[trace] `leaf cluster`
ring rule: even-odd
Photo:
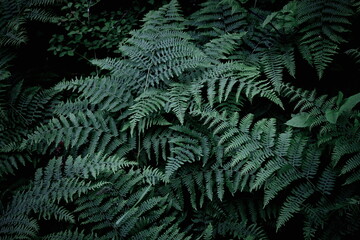
[[[296,54],[312,65],[320,78],[343,47],[356,6],[347,1],[293,1],[285,3],[278,11],[270,11],[266,3],[249,6],[250,1],[221,1],[209,0],[202,4],[200,9],[188,17],[183,16],[179,2],[174,0],[156,10],[150,12],[144,17],[142,27],[132,31],[119,47],[120,58],[93,59],[92,63],[103,70],[106,74],[63,81],[48,89],[35,88],[23,89],[22,84],[8,85],[7,59],[2,60],[0,80],[0,165],[1,182],[7,183],[14,177],[17,184],[5,187],[0,199],[0,239],[260,239],[277,239],[283,234],[291,234],[292,220],[301,228],[302,236],[298,239],[353,239],[360,231],[360,194],[358,186],[360,179],[360,133],[359,92],[347,97],[341,92],[334,97],[296,87],[287,81],[288,77],[297,78],[296,68],[300,61]],[[31,178],[22,182],[20,164],[36,169]],[[46,231],[43,223],[53,223],[53,228]],[[354,48],[347,53],[356,57]]]

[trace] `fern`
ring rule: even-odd
[[[301,206],[305,200],[311,196],[314,192],[314,190],[307,183],[296,188],[292,191],[290,196],[288,196],[281,210],[280,211],[280,215],[277,221],[277,229],[278,229],[292,217],[293,213],[300,211],[301,207]]]
[[[168,150],[169,142],[169,141],[173,136],[173,131],[170,129],[157,129],[155,130],[149,130],[143,138],[143,146],[148,159],[150,160],[155,159],[156,163],[159,163],[161,157],[161,161],[165,161],[169,155],[170,154]]]
[[[354,14],[348,1],[290,1],[272,3],[260,1],[206,0],[197,12],[185,18],[177,1],[173,0],[161,8],[146,15],[140,28],[131,32],[128,38],[119,45],[121,58],[95,59],[91,61],[107,74],[58,82],[53,88],[46,90],[36,87],[24,89],[23,82],[13,83],[9,79],[7,55],[0,60],[0,158],[1,191],[0,202],[0,239],[7,239],[231,239],[267,239],[278,238],[291,231],[292,221],[303,228],[303,239],[346,239],[354,237],[360,228],[359,193],[357,185],[360,179],[359,150],[359,94],[345,96],[341,92],[334,97],[295,87],[288,82],[293,78],[298,79],[298,51],[316,69],[320,77],[342,48]],[[37,9],[55,2],[51,0],[36,0],[27,2],[26,8]],[[34,180],[28,182],[22,172],[23,166],[36,171]],[[44,229],[48,222],[53,229]],[[347,48],[354,49],[350,42]]]
[[[229,235],[233,237],[235,237],[239,239],[267,239],[267,238],[263,233],[261,229],[260,229],[255,225],[245,226],[247,225],[243,222],[239,223],[231,223],[225,222],[221,224],[219,224],[218,229],[220,235]]]
[[[58,102],[58,92],[52,89],[43,90],[38,87],[30,88],[23,90],[23,83],[21,81],[12,87],[3,85],[5,89],[3,99],[5,104],[2,110],[4,116],[1,120],[0,125],[0,160],[0,175],[15,174],[17,169],[21,166],[33,161],[36,162],[27,151],[23,152],[20,146],[23,139],[26,135],[32,131],[36,124],[45,122],[44,120],[51,116],[53,110],[51,109]]]
[[[224,34],[229,33],[235,33],[244,27],[247,23],[245,20],[246,15],[243,9],[239,9],[233,13],[231,6],[229,4],[213,0],[204,2],[201,6],[202,8],[191,16],[191,20],[190,24],[194,26],[197,30],[198,38],[203,41],[211,38],[219,37]]]
[[[175,126],[171,129],[185,134],[181,136],[174,137],[168,142],[172,145],[170,149],[172,154],[167,160],[166,169],[165,173],[167,177],[169,177],[186,162],[194,162],[201,159],[207,151],[208,146],[206,144],[204,145],[200,144],[203,137],[201,134],[195,132],[191,132],[191,130],[185,127],[179,127]],[[207,162],[207,158],[202,161]]]
[[[24,166],[25,164],[30,162],[33,160],[28,152],[23,152],[18,150],[19,148],[19,144],[10,144],[5,146],[1,146],[0,151],[0,175],[1,177],[8,174],[12,174],[15,175],[16,171],[21,167],[19,166]]]
[[[11,75],[7,68],[10,62],[13,58],[12,54],[9,51],[0,49],[0,56],[1,54],[0,63],[0,118],[1,116],[3,120],[7,118],[6,107],[6,90],[7,92],[9,86],[7,82],[7,81]]]
[[[27,217],[32,211],[45,220],[51,217],[60,220],[64,220],[70,222],[74,222],[74,216],[65,208],[57,204],[61,200],[67,202],[72,201],[77,194],[79,196],[95,189],[105,186],[107,183],[102,181],[98,182],[85,181],[88,177],[88,171],[90,171],[93,177],[99,176],[101,172],[116,171],[127,165],[124,161],[116,162],[120,159],[114,158],[111,160],[113,164],[102,164],[102,166],[95,162],[95,166],[91,165],[91,161],[92,157],[85,158],[77,158],[75,162],[71,157],[65,161],[66,167],[62,170],[62,163],[61,159],[54,159],[50,160],[46,168],[37,170],[33,183],[24,191],[18,192],[4,211],[0,220],[1,224],[1,231],[2,237],[13,237],[17,239],[37,234],[38,228],[36,222],[32,219]],[[82,168],[82,166],[87,165],[87,169]]]
[[[18,0],[16,1],[2,1],[0,4],[0,11],[3,13],[0,18],[1,29],[0,46],[18,46],[27,42],[27,37],[26,30],[24,26],[27,21],[36,21],[49,22],[55,16],[41,7],[46,6],[53,5],[60,0],[34,0],[26,1]]]
[[[79,232],[77,228],[75,231],[71,230],[64,231],[50,234],[44,237],[43,239],[48,240],[56,240],[54,239],[63,240],[77,240],[96,239],[103,239],[105,238],[100,238],[97,236],[93,234],[85,234],[84,231]]]
[[[312,92],[299,90],[299,92],[292,88],[288,88],[288,86],[284,85],[283,90],[287,96],[291,96],[291,101],[297,100],[298,102],[295,107],[295,109],[300,109],[300,113],[293,116],[293,118],[289,120],[286,124],[294,127],[315,127],[323,124],[327,122],[327,117],[324,115],[336,107],[336,97],[328,98],[328,96],[324,95],[317,97],[315,91]]]
[[[79,94],[77,99],[83,101],[81,102],[87,101],[87,105],[97,106],[100,110],[104,111],[113,112],[117,112],[122,111],[128,107],[132,101],[133,97],[129,89],[131,88],[131,84],[125,80],[121,78],[114,78],[104,77],[100,80],[96,77],[91,77],[93,78],[79,79],[67,82],[62,82],[56,85],[54,89],[58,91],[71,91],[75,92]]]
[[[232,91],[236,93],[236,100],[238,101],[242,93],[251,101],[256,96],[263,97],[282,107],[281,100],[277,96],[274,90],[264,81],[256,81],[260,73],[256,68],[236,63],[225,63],[227,64],[222,64],[206,71],[200,79],[199,83],[195,83],[194,89],[201,89],[205,84],[207,91],[207,99],[211,106],[213,106],[214,102],[221,102],[226,100]],[[195,97],[201,99],[200,95]],[[214,99],[216,95],[219,99]],[[198,94],[199,90],[194,94]]]
[[[283,68],[287,68],[288,72],[293,76],[295,76],[295,64],[294,49],[290,46],[282,46],[283,49],[277,49],[274,47],[266,51],[266,50],[262,53],[260,53],[260,61],[263,66],[263,70],[265,74],[276,90],[280,90],[280,87],[283,81]]]
[[[230,55],[235,52],[236,46],[240,44],[239,41],[245,34],[246,36],[246,32],[242,32],[240,33],[227,33],[222,35],[217,38],[212,39],[212,40],[204,45],[205,49],[204,48],[205,53],[213,59],[218,60],[226,60],[228,56],[232,56]]]
[[[303,110],[307,110],[296,115],[286,123],[295,127],[312,127],[319,126],[321,127],[318,138],[318,144],[324,144],[330,142],[333,144],[332,164],[334,166],[338,165],[341,159],[346,163],[342,169],[342,174],[348,173],[352,170],[356,169],[358,165],[353,163],[356,163],[358,148],[358,138],[357,133],[359,125],[351,119],[357,119],[358,117],[356,113],[354,115],[350,112],[359,103],[359,95],[357,94],[344,99],[342,92],[336,97],[326,100],[326,96],[323,96],[316,98],[313,93],[309,98],[309,93],[305,92],[304,91],[303,96],[294,95],[301,99],[297,105],[298,106],[304,105],[300,108]],[[358,174],[354,174],[350,178],[353,180],[347,180],[347,183],[351,183],[358,180]],[[342,157],[347,154],[354,154],[348,160],[342,159]]]
[[[36,220],[23,215],[13,215],[9,214],[7,215],[3,215],[0,220],[1,226],[1,239],[7,240],[8,239],[25,239],[35,237],[37,232],[38,232],[39,228],[38,224]]]
[[[184,84],[175,83],[171,85],[171,89],[170,89],[168,101],[170,102],[169,107],[175,114],[179,120],[181,124],[184,124],[184,119],[186,111],[189,105],[190,97],[190,92],[189,87]]]
[[[338,51],[338,47],[340,43],[346,42],[344,38],[340,35],[348,30],[350,23],[348,18],[352,13],[350,1],[342,1],[334,0],[332,1],[303,1],[299,6],[298,15],[300,26],[303,26],[300,31],[302,35],[300,42],[299,48],[303,56],[309,63],[314,65],[318,73],[319,78],[322,78],[325,69],[332,61],[333,57]]]
[[[101,151],[111,154],[112,153],[120,150],[119,146],[125,144],[127,138],[125,134],[120,134],[117,128],[115,121],[110,117],[106,118],[98,113],[93,114],[89,109],[86,113],[80,112],[75,115],[71,113],[67,116],[62,115],[57,118],[53,118],[49,123],[38,128],[33,132],[23,144],[24,148],[27,144],[30,149],[36,149],[39,144],[46,144],[43,149],[44,152],[53,144],[57,145],[59,144],[63,144],[66,150],[72,148],[75,150],[85,146],[84,153],[95,153]]]
[[[359,49],[350,49],[345,52],[345,53],[350,56],[354,59],[356,64],[360,64],[360,54]]]
[[[157,239],[163,234],[167,237],[170,233],[178,236],[180,240],[186,234],[180,234],[175,227],[171,229],[170,223],[174,222],[174,218],[170,217],[159,220],[159,216],[163,214],[167,210],[161,205],[166,201],[166,197],[156,196],[151,197],[151,192],[153,192],[153,188],[151,185],[145,186],[141,183],[143,178],[139,171],[131,171],[127,173],[119,172],[110,176],[109,181],[114,183],[111,187],[107,187],[78,201],[77,203],[79,207],[75,210],[80,213],[79,217],[83,224],[93,224],[92,231],[96,232],[100,231],[106,233],[102,236],[106,239],[111,237],[120,238],[131,237],[135,239],[139,239],[146,236],[151,239]],[[94,206],[101,209],[101,213],[94,210]]]
[[[153,114],[157,114],[157,112],[161,111],[165,106],[167,98],[164,92],[155,89],[151,90],[145,92],[135,99],[135,103],[130,109],[131,115],[130,119],[131,133],[133,133],[134,129],[137,125],[141,126],[142,131],[144,131],[146,123],[146,119],[149,115]],[[163,124],[167,124],[164,118],[162,121]],[[161,119],[160,121],[159,123],[161,123]]]
[[[144,19],[146,22],[141,30],[131,32],[132,36],[120,48],[121,53],[128,58],[121,63],[114,63],[124,69],[122,66],[126,65],[135,72],[137,76],[132,79],[137,82],[140,89],[151,87],[156,87],[162,84],[168,85],[177,77],[187,69],[206,65],[206,57],[195,45],[189,42],[190,36],[183,31],[183,20],[178,10],[176,1],[172,1],[168,4],[161,8],[157,11],[149,13]],[[97,64],[104,65],[98,59]]]
[[[224,168],[234,169],[239,169],[240,174],[245,178],[249,174],[253,176],[244,181],[249,192],[264,187],[265,196],[264,201],[265,206],[281,191],[291,186],[293,192],[296,196],[289,196],[282,205],[277,225],[278,228],[288,221],[294,214],[302,211],[301,204],[316,191],[325,195],[330,193],[334,187],[335,172],[329,168],[321,169],[317,169],[319,165],[319,153],[313,149],[306,149],[307,142],[307,138],[295,138],[293,141],[291,130],[281,134],[276,142],[275,138],[277,135],[273,121],[264,119],[253,124],[251,115],[245,117],[237,124],[237,118],[227,120],[226,116],[217,114],[214,111],[201,113],[202,118],[207,118],[206,122],[213,128],[214,134],[219,134],[220,138],[219,144],[225,145],[225,154],[229,159]],[[311,179],[321,171],[321,176],[318,180],[317,187]],[[305,185],[294,183],[302,179]],[[298,194],[305,198],[299,201]],[[305,162],[303,155],[306,155]]]
[[[213,228],[212,224],[209,224],[207,228],[205,230],[203,234],[204,235],[203,239],[204,237],[204,240],[209,240],[213,239]]]

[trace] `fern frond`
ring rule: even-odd
[[[321,151],[320,153],[319,149],[314,148],[310,148],[307,152],[305,158],[302,163],[302,171],[304,175],[305,178],[309,180],[314,178],[318,172],[320,163],[320,157]],[[300,151],[304,148],[305,142],[303,142],[303,144],[299,145],[300,149]]]
[[[322,174],[318,181],[317,188],[321,192],[324,194],[329,195],[330,195],[335,186],[336,179],[336,175],[337,175],[335,171],[329,167],[327,167],[322,173]]]
[[[354,59],[354,60],[356,64],[360,64],[360,50],[358,49],[350,49],[345,52],[345,53]]]
[[[168,101],[170,102],[169,107],[175,114],[176,116],[179,120],[181,124],[184,124],[184,119],[186,111],[190,103],[190,94],[189,85],[177,83],[174,83],[170,85],[170,90],[168,94]]]
[[[39,228],[38,224],[36,220],[23,215],[18,215],[4,214],[0,219],[0,238],[5,240],[16,239],[30,239],[36,236],[39,230]]]
[[[135,102],[130,108],[131,115],[130,118],[131,133],[132,135],[135,128],[135,127],[141,123],[141,121],[145,119],[152,114],[155,114],[163,110],[167,101],[167,97],[164,91],[159,90],[155,89],[149,89],[142,94],[137,98],[133,101]]]
[[[304,1],[299,4],[298,17],[301,29],[300,32],[302,35],[300,42],[299,49],[303,56],[311,65],[315,65],[319,78],[322,78],[325,69],[332,61],[334,56],[338,51],[338,45],[343,42],[347,41],[340,35],[348,30],[350,23],[348,18],[352,15],[350,1],[335,0],[329,1],[321,0],[323,1]]]
[[[174,145],[171,150],[174,156],[170,156],[167,160],[166,171],[165,170],[166,175],[168,178],[178,169],[185,163],[188,162],[194,162],[201,159],[202,153],[201,149],[198,145],[197,141],[195,141],[191,138],[187,137],[178,137],[170,140],[170,142]]]
[[[256,95],[267,99],[282,107],[281,101],[278,97],[273,89],[264,81],[259,81],[258,78],[260,73],[257,68],[234,62],[230,63],[221,64],[208,70],[202,75],[198,84],[202,87],[207,86],[207,98],[211,106],[213,106],[214,102],[221,102],[226,100],[233,91],[236,95],[236,100],[238,101],[242,93],[251,101]],[[214,99],[217,95],[218,99]]]
[[[43,9],[35,8],[31,8],[33,9],[28,9],[28,11],[24,11],[24,17],[30,21],[31,21],[50,22],[54,17],[55,16],[51,13]]]
[[[268,179],[280,169],[289,163],[285,159],[285,157],[289,156],[289,161],[293,160],[291,164],[295,166],[294,160],[301,161],[302,153],[301,147],[298,151],[298,156],[291,156],[288,152],[293,153],[293,147],[299,147],[299,145],[295,146],[295,144],[291,144],[292,136],[292,132],[293,131],[289,130],[280,134],[277,140],[275,153],[276,155],[275,159],[265,164],[256,175],[256,178],[254,182],[251,186],[250,190],[256,189],[260,187],[268,181]]]
[[[165,182],[166,180],[165,174],[158,169],[156,168],[146,167],[142,169],[142,174],[144,178],[145,182],[151,185],[155,185],[159,183],[160,182]]]
[[[157,87],[167,85],[173,82],[177,82],[177,79],[185,70],[208,65],[208,61],[206,56],[202,51],[189,41],[191,38],[184,30],[183,18],[179,12],[179,7],[177,1],[172,1],[159,10],[150,13],[144,18],[145,23],[141,29],[136,31],[131,31],[131,37],[126,40],[120,47],[120,51],[126,58],[122,60],[109,59],[101,60],[95,60],[92,62],[103,68],[111,70],[114,76],[125,76],[125,79],[132,79],[136,84],[136,89],[140,92],[150,87]],[[164,18],[160,21],[160,15]]]
[[[349,185],[360,181],[360,170],[358,169],[354,170],[350,175],[351,176],[348,176],[344,184],[345,185]]]
[[[342,174],[344,174],[355,170],[356,168],[360,167],[360,153],[357,153],[349,159],[346,163],[344,167],[342,168],[341,173]]]
[[[246,19],[245,21],[246,14],[245,10],[241,8],[234,11],[232,9],[232,5],[214,0],[210,0],[205,2],[201,4],[201,9],[190,16],[191,21],[188,23],[196,28],[199,40],[207,42],[209,38],[215,38],[227,33],[236,33],[243,29],[247,24]]]
[[[114,173],[120,169],[131,166],[136,165],[136,162],[129,162],[119,158],[118,156],[107,156],[100,152],[94,154],[89,154],[83,157],[79,156],[75,158],[70,156],[65,160],[64,173],[66,176],[79,177],[86,179],[90,178],[90,176],[95,179],[100,173],[105,172],[110,170]]]
[[[54,102],[56,103],[58,91],[52,89],[44,90],[40,90],[40,88],[31,89],[31,88],[21,93],[17,102],[16,101],[16,106],[12,106],[17,109],[16,110],[15,114],[19,116],[18,118],[27,118],[23,122],[25,125],[30,126],[34,124],[34,122],[38,122],[43,119],[47,119],[51,116],[53,111],[50,107],[54,107]]]
[[[100,110],[104,111],[113,112],[117,112],[122,111],[130,106],[133,98],[131,92],[132,85],[122,78],[112,77],[103,77],[99,79],[99,77],[90,77],[85,79],[78,79],[66,82],[62,82],[56,85],[54,89],[58,91],[63,91],[67,90],[79,93],[77,101],[82,100],[87,102],[87,104],[96,105]],[[60,109],[64,107],[63,105],[59,105]],[[80,104],[82,102],[77,102]],[[58,109],[57,111],[61,113]]]
[[[7,121],[3,122],[0,122],[1,125],[4,124],[8,125],[9,127],[14,124],[18,124],[17,128],[21,127],[24,128],[31,128],[36,123],[43,122],[43,120],[49,118],[52,114],[54,106],[58,103],[58,91],[51,89],[46,89],[44,90],[39,87],[28,88],[24,90],[23,85],[23,81],[20,81],[9,89],[8,90],[8,95],[3,97],[7,104],[3,111],[6,111]]]
[[[206,228],[203,233],[203,239],[206,240],[212,240],[213,238],[213,230],[214,232],[212,224],[210,223]]]
[[[0,37],[0,46],[19,46],[28,41],[25,27],[25,23],[29,21],[37,21],[48,22],[53,19],[54,15],[40,7],[48,6],[54,4],[59,0],[32,0],[30,1],[19,0],[15,1],[0,1],[0,11],[2,14],[0,17]]]
[[[280,211],[280,213],[276,226],[277,230],[281,227],[293,217],[293,215],[301,210],[301,206],[314,192],[312,186],[307,183],[300,185],[292,190],[290,194],[286,199],[285,202]]]
[[[291,76],[295,77],[295,65],[294,48],[290,46],[283,46],[280,49],[273,47],[260,53],[260,62],[263,68],[264,73],[277,91],[279,91],[281,85],[283,81],[283,68],[286,67]]]
[[[143,139],[143,145],[147,155],[148,159],[151,160],[155,157],[156,163],[158,164],[161,157],[161,160],[166,161],[170,154],[168,150],[169,144],[170,139],[172,138],[174,133],[171,129],[167,129],[163,130],[161,129],[157,129],[153,131],[151,130],[147,131]]]
[[[98,112],[93,113],[89,110],[84,113],[80,112],[76,114],[61,115],[57,118],[53,118],[50,122],[39,127],[35,131],[29,135],[27,140],[23,144],[24,147],[35,149],[40,144],[45,144],[43,147],[43,152],[53,145],[63,144],[66,149],[78,149],[83,146],[85,148],[83,153],[93,153],[101,151],[110,154],[119,149],[119,147],[126,142],[126,136],[120,133],[117,128],[115,121],[110,117],[106,118]]]
[[[34,213],[45,219],[52,217],[58,220],[64,220],[70,222],[74,222],[74,218],[70,211],[56,204],[63,200],[66,202],[72,201],[76,195],[79,196],[93,190],[105,186],[105,182],[93,182],[84,180],[72,169],[78,169],[78,162],[74,162],[71,158],[65,161],[66,166],[66,170],[62,172],[62,163],[61,159],[52,159],[44,169],[40,169],[36,172],[34,180],[30,186],[26,190],[16,193],[12,200],[5,210],[0,220],[4,223],[2,233],[8,234],[16,239],[21,239],[21,236],[32,234],[38,229],[36,222],[27,217],[30,212]],[[94,171],[95,175],[101,172],[120,169],[124,164],[116,165],[104,165],[99,169]],[[10,226],[6,225],[6,222],[11,222]],[[81,175],[86,176],[83,171]]]
[[[291,169],[281,174],[280,175],[273,178],[265,184],[264,206],[268,205],[270,201],[271,200],[281,191],[287,186],[291,184],[293,182],[301,178],[301,176],[295,169]],[[287,166],[282,167],[286,169]]]
[[[20,150],[19,144],[9,144],[9,145],[0,147],[0,177],[1,177],[8,174],[15,174],[15,172],[21,165],[24,166],[27,162],[31,162],[33,160],[28,152],[23,152],[18,150]]]
[[[243,32],[239,33],[227,33],[222,35],[217,38],[213,39],[209,42],[204,45],[204,53],[206,54],[213,59],[218,60],[226,60],[231,53],[233,53],[233,52],[239,43],[239,42],[244,35],[246,35],[246,32]]]
[[[228,222],[219,223],[217,227],[217,232],[218,232],[220,236],[231,236],[240,239],[260,239],[264,240],[268,239],[262,228],[261,228],[255,224],[248,225],[246,221],[240,222],[232,222],[228,221]]]
[[[152,11],[147,14],[143,19],[144,23],[144,28],[154,28],[153,30],[158,27],[164,27],[164,25],[169,25],[170,29],[173,29],[177,27],[177,30],[183,30],[183,23],[185,20],[180,10],[180,6],[177,0],[171,0],[169,3],[161,7],[156,11]]]
[[[42,239],[47,240],[86,240],[95,239],[104,240],[104,238],[101,238],[96,235],[92,234],[85,234],[84,231],[80,231],[77,229],[73,230],[70,230],[54,233],[47,235]]]
[[[24,165],[29,162],[36,162],[36,157],[30,157],[29,152],[23,150],[21,143],[28,133],[32,131],[35,124],[40,124],[45,122],[51,115],[53,111],[53,107],[57,104],[58,98],[57,94],[58,92],[52,89],[44,90],[36,87],[23,90],[22,82],[19,83],[10,88],[3,86],[7,91],[3,99],[6,103],[2,109],[5,116],[0,120],[0,158],[1,160],[0,175],[10,174],[14,174],[20,165]]]
[[[95,111],[95,107],[91,105],[90,105],[89,101],[85,100],[77,100],[73,101],[69,100],[67,101],[56,106],[56,107],[54,110],[54,114],[59,116],[60,115],[67,115],[71,113],[84,112],[88,110],[93,111]]]
[[[98,234],[106,240],[110,237],[123,238],[131,238],[138,239],[142,237],[151,235],[150,239],[158,239],[162,234],[166,234],[170,227],[170,224],[175,218],[161,218],[167,209],[162,205],[166,202],[166,197],[158,196],[153,195],[155,186],[142,184],[149,175],[149,171],[145,171],[143,176],[140,171],[129,170],[129,172],[119,171],[113,174],[108,175],[108,181],[112,183],[104,188],[78,199],[77,204],[78,206],[76,210],[79,214],[79,218],[84,225],[91,225],[93,232]],[[95,209],[102,209],[100,212]]]
[[[327,112],[331,111],[337,107],[336,105],[337,97],[330,98],[326,95],[324,95],[317,97],[315,91],[304,91],[299,89],[297,90],[294,88],[287,85],[283,85],[282,90],[286,96],[291,98],[290,101],[297,101],[295,108],[301,111],[285,123],[290,126],[303,128],[305,127],[309,127],[311,128],[323,125],[329,121],[327,116]]]
[[[123,45],[120,49],[125,56],[128,56],[130,61],[136,63],[139,74],[139,80],[141,85],[146,88],[159,86],[162,83],[168,84],[186,70],[201,66],[206,66],[206,57],[201,51],[188,41],[191,38],[184,33],[172,31],[162,31],[160,28],[158,33],[148,33],[146,30],[132,33],[133,37],[127,40],[127,45]]]

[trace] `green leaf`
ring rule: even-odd
[[[360,93],[359,93],[357,94],[356,94],[346,99],[343,105],[340,107],[339,111],[340,115],[342,112],[353,110],[351,109],[354,108],[360,101]]]
[[[337,106],[341,106],[339,105],[341,104],[343,100],[343,96],[344,96],[342,92],[340,91],[339,91],[336,103]]]
[[[277,12],[274,12],[272,13],[266,17],[266,18],[262,24],[261,27],[265,27],[267,24],[271,22],[273,18],[277,15]]]
[[[332,110],[328,109],[327,111],[326,109],[325,116],[327,121],[333,124],[336,124],[337,120],[339,116],[339,112],[335,110]]]
[[[311,125],[312,119],[309,117],[311,117],[309,113],[300,113],[296,115],[293,115],[293,117],[285,123],[286,125],[294,127],[302,128],[309,127]]]
[[[336,124],[338,118],[343,112],[347,112],[352,110],[360,101],[360,93],[358,93],[346,99],[342,105],[341,106],[339,110],[332,110],[330,109],[325,112],[325,116],[327,120],[328,121],[333,124]],[[337,103],[339,106],[343,98],[343,95],[340,91],[339,93]]]

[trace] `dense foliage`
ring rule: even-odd
[[[51,20],[63,30],[54,34],[50,40],[50,45],[49,50],[60,57],[68,55],[73,57],[76,53],[79,57],[87,59],[96,58],[99,53],[102,55],[109,55],[114,52],[117,52],[119,43],[130,31],[133,28],[135,28],[141,15],[147,10],[154,5],[159,5],[151,1],[146,2],[137,0],[132,2],[128,8],[121,6],[114,8],[110,11],[101,7],[97,9],[97,5],[101,5],[102,1],[76,0],[63,0],[62,6],[59,15]]]
[[[286,237],[297,239],[356,239],[360,231],[360,113],[358,109],[360,89],[346,88],[332,96],[326,95],[326,85],[336,68],[346,78],[358,78],[360,57],[358,31],[354,26],[359,19],[360,5],[356,0],[302,0],[288,1],[206,0],[189,16],[182,14],[180,3],[174,0],[146,14],[140,27],[131,31],[126,38],[122,31],[137,25],[136,21],[117,22],[114,14],[107,23],[101,15],[81,27],[75,24],[78,19],[89,17],[75,1],[66,0],[61,10],[77,9],[53,21],[67,25],[67,35],[53,35],[50,50],[61,55],[73,55],[76,45],[81,45],[85,55],[95,49],[112,48],[119,43],[117,51],[120,57],[95,58],[90,62],[102,70],[97,75],[59,81],[47,89],[12,79],[9,66],[12,57],[7,46],[0,49],[0,190],[0,239],[155,239],[278,239]],[[0,45],[16,45],[21,44],[8,29],[12,26],[23,26],[24,16],[17,20],[8,13],[7,36],[0,41]],[[33,0],[27,5],[28,13],[34,5],[44,7],[57,1]],[[19,34],[25,34],[25,29],[17,27],[11,30],[20,30]],[[346,72],[346,64],[352,66],[352,72]],[[0,9],[12,5],[1,2]]]

